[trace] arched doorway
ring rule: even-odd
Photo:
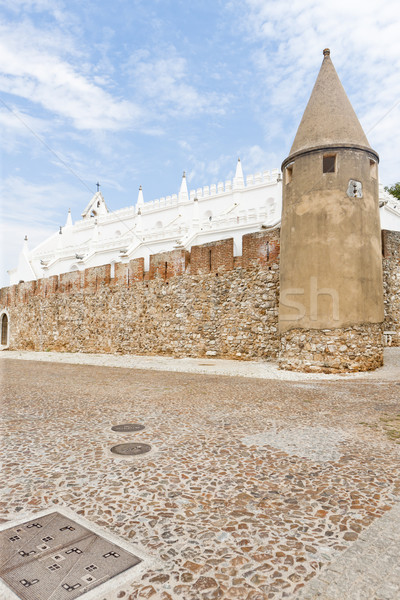
[[[8,344],[8,314],[4,313],[1,318],[1,345],[3,346],[7,346]]]

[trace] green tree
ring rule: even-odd
[[[384,189],[388,192],[395,197],[400,200],[400,182],[398,182],[390,186],[385,186]]]

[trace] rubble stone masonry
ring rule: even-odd
[[[383,266],[384,301],[385,315],[384,331],[391,332],[397,332],[393,335],[390,335],[390,344],[394,346],[400,346],[400,232],[383,230],[382,235]]]
[[[87,269],[11,286],[0,291],[0,313],[6,310],[9,320],[9,349],[53,350],[57,351],[201,357],[233,358],[244,360],[277,358],[282,343],[281,367],[299,370],[340,371],[374,369],[382,363],[382,345],[370,342],[380,338],[381,330],[398,332],[392,337],[392,345],[400,345],[400,233],[384,231],[382,235],[385,311],[385,324],[367,324],[349,328],[319,331],[289,330],[280,339],[278,325],[280,231],[276,230],[257,232],[243,236],[243,256],[233,257],[233,239],[192,247],[190,254],[181,248],[150,257],[150,272],[144,273],[144,258]]]
[[[276,357],[279,350],[279,341],[277,321],[279,290],[279,230],[245,235],[244,247],[252,247],[252,253],[244,268],[239,260],[234,260],[232,239],[192,247],[191,254],[182,249],[151,256],[149,273],[144,273],[144,259],[135,259],[127,263],[115,263],[112,278],[110,265],[91,268],[41,280],[23,283],[1,290],[1,306],[7,308],[10,326],[10,349],[21,349],[105,353],[129,353],[136,354],[247,359]]]
[[[383,365],[383,345],[382,324],[363,324],[345,328],[321,330],[315,330],[293,329],[285,332],[281,337],[281,349],[279,361],[280,368],[297,371],[335,373],[373,370]]]

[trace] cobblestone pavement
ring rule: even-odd
[[[3,521],[61,505],[132,544],[140,544],[156,565],[98,600],[126,599],[183,600],[235,599],[250,600],[297,598],[300,593],[314,593],[311,581],[322,581],[350,563],[368,579],[373,558],[369,551],[369,539],[377,539],[374,552],[383,553],[390,576],[385,576],[386,588],[377,589],[383,598],[394,600],[398,570],[389,568],[394,556],[394,536],[386,522],[397,515],[400,498],[399,382],[374,379],[289,381],[79,365],[7,359],[1,362],[3,378],[3,489],[0,506]],[[114,457],[108,450],[114,444],[133,440],[151,444],[153,452],[138,458],[124,459]],[[112,424],[142,422],[146,429],[132,434],[112,432]],[[340,595],[341,600],[361,599],[350,586]]]
[[[395,600],[400,598],[400,503],[372,524],[366,531],[361,533],[357,541],[337,559],[331,563],[321,575],[312,579],[300,592],[297,600],[342,600],[347,597],[356,600]]]

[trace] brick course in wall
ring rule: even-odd
[[[149,273],[149,280],[159,277],[164,280],[180,275],[184,274],[190,261],[190,253],[184,249],[178,249],[174,250],[150,256]]]
[[[234,243],[233,238],[227,239],[196,246],[192,246],[190,260],[190,269],[191,274],[219,273],[233,269],[234,261]]]
[[[243,255],[234,258],[232,239],[192,247],[191,253],[182,249],[151,256],[149,273],[144,273],[144,258],[137,258],[130,261],[95,267],[0,289],[0,310],[7,308],[10,320],[10,348],[19,349],[122,353],[201,357],[205,356],[248,360],[258,358],[269,359],[278,357],[280,346],[278,326],[279,274],[279,229],[262,231],[243,236]],[[381,345],[374,351],[368,339],[369,333],[376,335],[382,326],[367,326],[324,333],[321,339],[316,339],[317,332],[295,331],[286,333],[281,340],[287,356],[281,355],[281,365],[286,368],[309,369],[313,360],[321,370],[342,370],[377,367],[381,360]],[[400,305],[399,232],[383,232],[383,260],[385,303],[385,330],[399,331]],[[365,363],[359,364],[359,353],[365,353]],[[340,350],[340,360],[336,354],[336,350]]]
[[[267,233],[263,231],[244,235],[242,239],[242,267],[247,268],[257,265],[261,265],[268,268],[279,259],[280,249],[280,229],[278,228]]]

